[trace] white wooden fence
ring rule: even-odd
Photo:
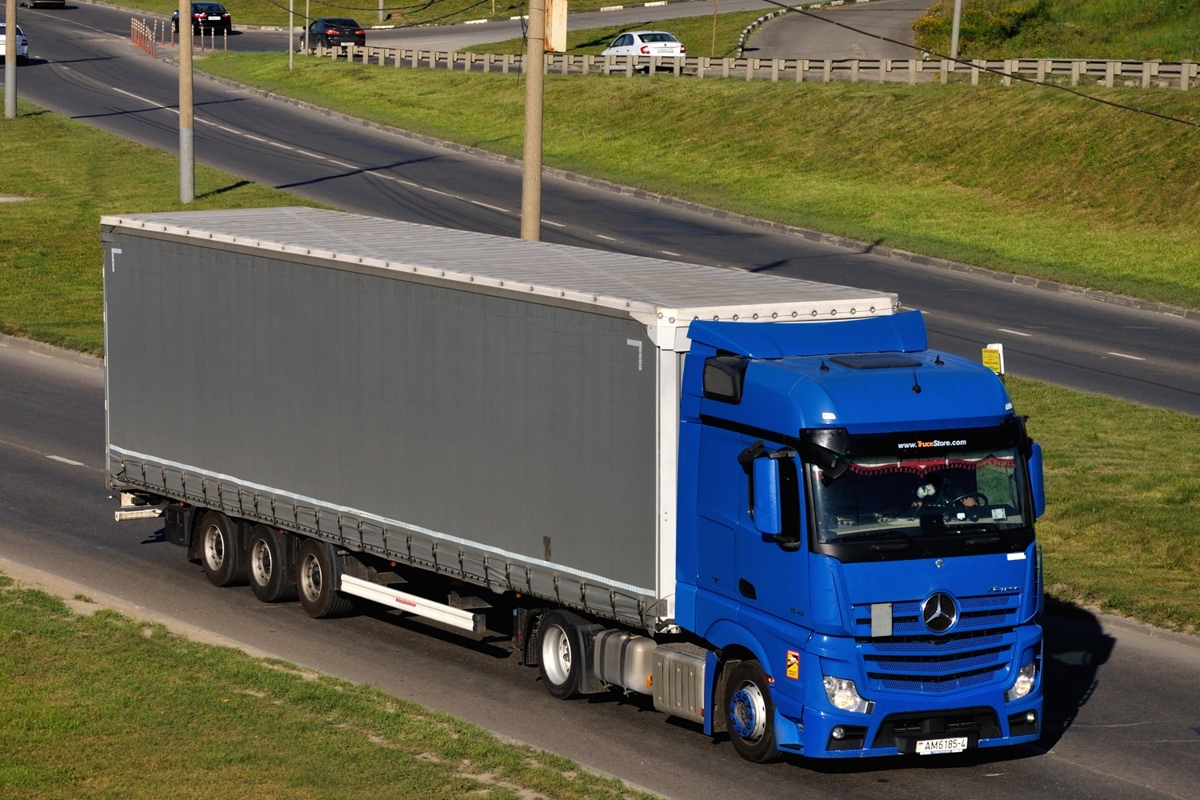
[[[572,74],[616,73],[628,76],[653,71],[700,78],[768,79],[772,81],[899,81],[914,84],[920,81],[968,81],[975,86],[985,80],[1010,85],[1017,80],[1096,85],[1176,88],[1186,91],[1200,80],[1200,63],[1087,59],[1013,59],[1000,61],[859,59],[662,58],[579,55],[548,53],[545,57],[545,73]],[[510,73],[522,71],[524,56],[349,45],[341,48],[315,48],[313,56],[331,58],[345,57],[351,61],[384,66]]]

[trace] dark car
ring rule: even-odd
[[[319,46],[324,47],[343,47],[351,45],[365,46],[365,30],[355,20],[348,18],[321,18],[313,21],[307,29],[307,47],[311,49]],[[299,47],[304,49],[305,43],[303,35],[299,43]]]
[[[210,30],[227,34],[231,33],[232,29],[231,15],[221,4],[209,2],[191,2],[192,30],[193,34],[198,34],[205,30]],[[179,32],[179,15],[177,10],[172,16],[173,27],[175,31]]]

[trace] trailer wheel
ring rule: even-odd
[[[583,643],[579,628],[581,620],[574,615],[560,611],[551,611],[543,617],[540,628],[539,673],[544,684],[552,696],[561,699],[569,699],[580,695],[582,669],[585,669]]]
[[[253,592],[260,601],[268,603],[294,599],[296,595],[294,565],[289,562],[289,543],[286,536],[265,525],[257,525],[251,530],[247,547],[248,562],[247,567],[247,578]]]
[[[299,602],[310,617],[321,619],[334,617],[346,614],[352,609],[352,603],[350,599],[341,595],[333,589],[334,565],[330,549],[322,542],[307,538],[300,546],[297,559],[296,585]]]
[[[725,693],[726,726],[735,750],[746,760],[757,763],[764,763],[778,759],[782,755],[775,745],[774,716],[775,711],[769,688],[769,683],[759,663],[752,660],[738,663],[733,669],[726,684]]]
[[[237,532],[237,525],[224,514],[216,511],[209,511],[202,519],[200,531],[200,555],[203,570],[212,584],[221,587],[229,586],[244,580],[245,574]]]

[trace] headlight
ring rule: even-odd
[[[853,680],[824,676],[823,681],[825,690],[830,703],[839,710],[857,713],[871,713],[874,703],[863,699],[858,693]]]
[[[1012,688],[1006,692],[1006,701],[1011,702],[1021,699],[1030,693],[1034,686],[1036,678],[1037,667],[1035,662],[1030,662],[1020,668],[1017,678]]]

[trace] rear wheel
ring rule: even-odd
[[[271,603],[295,598],[296,593],[294,578],[294,566],[290,561],[291,550],[287,536],[265,525],[258,525],[251,530],[247,546],[247,578],[253,592],[260,601]]]
[[[310,617],[321,619],[339,616],[348,613],[352,607],[352,601],[333,589],[335,573],[335,566],[330,548],[318,540],[306,539],[300,546],[297,558],[296,586],[299,602]]]
[[[221,587],[232,585],[243,581],[245,574],[237,532],[237,525],[224,514],[216,511],[209,511],[202,519],[200,531],[200,554],[202,567],[211,584]]]
[[[726,726],[735,750],[745,759],[758,764],[778,759],[782,755],[775,745],[774,718],[775,709],[770,694],[768,681],[758,661],[742,661],[734,667],[726,684],[725,699]]]
[[[580,695],[581,675],[584,665],[583,647],[579,627],[581,620],[573,615],[562,611],[551,611],[544,616],[540,628],[539,672],[543,682],[552,696],[561,699],[569,699]]]

